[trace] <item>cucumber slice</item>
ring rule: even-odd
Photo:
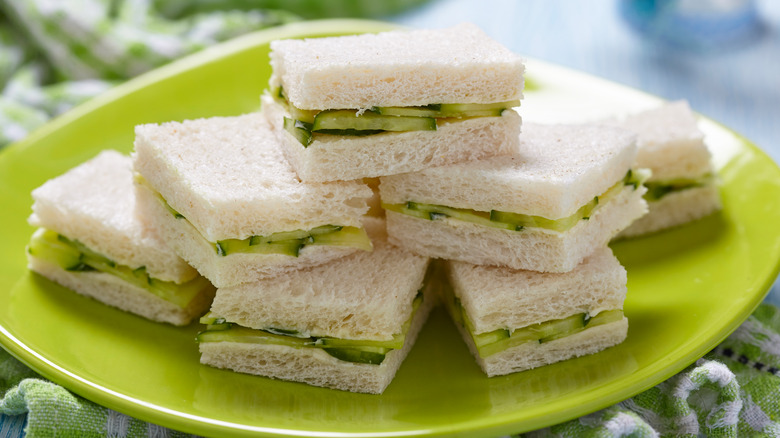
[[[304,338],[275,334],[265,331],[252,329],[236,325],[234,325],[228,329],[213,331],[209,330],[199,333],[195,339],[199,342],[229,342],[246,343],[265,344],[282,345],[294,348],[302,348],[316,346],[317,338]]]
[[[403,347],[404,341],[404,335],[400,333],[395,335],[393,339],[385,341],[373,340],[359,340],[335,338],[320,338],[321,344],[323,347],[348,348],[356,348],[369,347],[391,349],[399,349]]]
[[[284,129],[300,142],[304,147],[308,147],[313,142],[311,129],[312,125],[308,123],[297,120],[284,117],[284,121],[283,125]]]
[[[40,228],[34,232],[28,247],[28,253],[38,258],[50,261],[56,264],[66,270],[72,270],[81,264],[81,252],[69,244],[62,242],[58,239],[58,233],[46,229]]]
[[[254,237],[247,239],[227,239],[219,241],[215,244],[215,250],[218,255],[223,256],[238,253],[269,254],[281,254],[289,256],[298,257],[300,249],[305,245],[304,239],[297,239],[268,242],[263,242]]]
[[[369,251],[373,248],[365,229],[347,226],[323,225],[308,231],[302,230],[274,233],[268,236],[253,236],[247,239],[227,239],[219,241],[214,245],[216,253],[221,256],[239,253],[274,254],[281,254],[296,257],[300,254],[300,249],[307,245],[323,245],[352,247]]]
[[[341,229],[329,232],[315,233],[311,235],[311,245],[320,245],[339,246],[352,247],[367,251],[371,251],[373,247],[365,229],[354,227],[342,227]]]
[[[511,335],[509,331],[510,330],[500,329],[485,333],[471,335],[476,345],[479,348],[489,344],[492,344],[508,339]]]
[[[323,350],[330,355],[340,360],[356,363],[380,365],[384,360],[386,355],[391,349],[385,348],[367,348],[354,349],[352,348],[324,348]]]
[[[436,130],[436,122],[435,118],[416,117],[394,116],[385,116],[371,111],[367,111],[358,116],[355,111],[349,110],[329,110],[318,113],[311,129],[314,132],[336,130],[348,130],[365,131],[369,130],[382,131],[407,131]]]
[[[533,330],[519,329],[513,332],[506,338],[494,343],[477,346],[478,353],[483,358],[525,343],[530,342],[538,343],[539,341],[538,335]]]
[[[423,106],[411,107],[375,107],[371,109],[380,115],[399,116],[425,117],[442,118],[460,118],[494,116],[500,116],[504,110],[515,107],[520,105],[520,100],[501,102],[482,104],[435,104]]]
[[[193,299],[205,289],[213,287],[209,281],[202,277],[198,276],[191,280],[182,284],[156,279],[149,276],[145,267],[133,268],[119,264],[91,250],[79,242],[65,237],[51,230],[39,229],[34,233],[28,251],[35,256],[56,263],[64,269],[73,272],[85,272],[96,271],[113,275],[129,283],[142,288],[155,295],[182,308],[186,307]]]
[[[432,118],[440,117],[441,111],[440,113],[441,105],[439,104],[431,104],[431,105],[407,107],[372,107],[372,111],[382,115],[393,116],[420,117],[434,117]]]
[[[589,327],[601,325],[619,321],[624,318],[624,314],[622,310],[619,309],[615,310],[603,311],[596,315],[591,317],[586,320],[586,326]]]
[[[528,328],[536,333],[539,338],[539,343],[549,342],[578,332],[585,329],[587,313],[583,313],[570,316],[567,318],[545,322]]]

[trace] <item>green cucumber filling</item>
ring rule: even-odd
[[[623,179],[611,187],[605,192],[581,207],[572,215],[559,219],[549,219],[539,216],[493,210],[489,212],[460,208],[455,208],[439,205],[419,203],[411,201],[404,204],[381,204],[384,209],[428,220],[440,220],[446,218],[451,218],[481,225],[515,231],[520,231],[526,228],[541,228],[560,232],[564,232],[572,228],[581,220],[588,220],[598,208],[616,196],[627,186],[631,186],[636,190],[647,178],[648,174],[641,169],[637,171],[629,170]]]
[[[32,236],[28,251],[34,257],[54,263],[67,271],[74,272],[101,272],[113,275],[127,282],[144,289],[164,300],[183,308],[187,307],[190,302],[205,289],[212,287],[208,280],[200,276],[181,284],[156,279],[148,275],[145,267],[133,268],[118,264],[106,257],[91,250],[78,241],[70,239],[51,230],[40,228]]]
[[[463,326],[472,339],[480,356],[484,358],[522,344],[530,342],[541,344],[566,337],[596,326],[603,325],[621,320],[625,317],[621,309],[604,311],[592,316],[588,313],[579,313],[565,318],[547,321],[520,328],[510,329],[499,329],[489,332],[475,334],[473,325],[459,299],[451,294],[445,299],[447,308],[455,323]]]
[[[342,361],[366,364],[380,365],[384,360],[386,355],[393,350],[402,348],[413,319],[423,300],[423,294],[420,290],[413,301],[413,310],[411,315],[405,322],[400,333],[394,335],[392,340],[356,340],[327,337],[312,336],[301,333],[294,329],[284,329],[269,327],[262,329],[252,329],[228,322],[223,318],[210,312],[201,318],[200,322],[206,325],[206,329],[198,334],[196,338],[198,343],[211,342],[228,342],[281,345],[293,348],[317,348]]]
[[[652,181],[643,183],[647,188],[644,198],[648,201],[657,201],[669,194],[683,191],[688,189],[705,186],[713,183],[714,178],[713,175],[708,173],[698,178],[684,178],[662,181]]]
[[[365,229],[357,227],[334,225],[324,225],[308,230],[298,230],[274,233],[264,236],[255,235],[245,239],[227,239],[208,243],[220,257],[238,253],[271,254],[279,254],[298,257],[301,249],[308,245],[322,245],[352,247],[364,250],[371,251],[373,247]],[[184,221],[197,232],[193,225],[181,214],[169,205],[162,195],[149,186],[145,179],[141,175],[135,174],[136,181],[146,187],[154,193],[156,198],[174,218]]]
[[[344,109],[325,110],[321,111],[299,109],[292,105],[284,94],[283,88],[281,87],[272,92],[273,97],[292,117],[284,117],[284,129],[292,135],[305,147],[310,145],[316,135],[337,135],[360,136],[371,135],[387,132],[432,131],[437,129],[438,121],[442,119],[456,119],[480,117],[497,117],[502,115],[503,111],[520,105],[519,100],[484,104],[435,104],[411,107],[373,107],[363,111]]]

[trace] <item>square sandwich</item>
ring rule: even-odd
[[[176,252],[219,288],[323,263],[357,251],[370,250],[372,245],[361,224],[361,218],[368,209],[366,202],[372,195],[371,189],[360,182],[302,183],[284,158],[265,118],[258,113],[234,117],[219,117],[136,127],[134,163],[139,191],[139,204],[158,225],[162,236]]]
[[[384,222],[377,218],[366,218],[366,226],[374,243],[374,252],[359,252],[323,265],[307,268],[288,276],[281,276],[219,289],[210,313],[200,320],[209,325],[198,337],[202,363],[241,372],[355,392],[381,393],[390,382],[413,344],[435,300],[423,288],[428,259],[387,244],[384,232]]]
[[[546,125],[528,124],[520,136],[521,150],[512,156],[491,158],[380,178],[380,197],[386,211],[390,241],[419,254],[431,257],[546,272],[565,272],[571,270],[596,248],[602,246],[646,211],[642,173],[631,169],[636,157],[635,135],[623,129],[589,125]]]
[[[208,309],[214,294],[214,287],[168,247],[158,236],[155,229],[137,215],[135,191],[130,158],[115,151],[106,151],[89,161],[44,184],[32,192],[34,202],[29,222],[39,228],[34,234],[28,247],[28,260],[30,269],[64,286],[109,305],[158,321],[184,326]]]
[[[608,247],[600,247],[573,270],[565,273],[544,273],[470,264],[459,262],[445,262],[449,285],[442,288],[446,307],[479,365],[488,376],[502,375],[525,370],[600,351],[623,341],[627,335],[628,322],[622,311],[626,292],[626,272]]]
[[[620,234],[625,237],[646,234],[679,225],[704,217],[720,209],[720,200],[716,174],[712,166],[710,153],[704,141],[704,135],[698,128],[695,116],[686,101],[676,101],[657,108],[632,115],[623,120],[620,126],[637,133],[638,152],[636,166],[651,169],[652,174],[645,183],[648,191],[645,195],[648,205],[649,212]]]
[[[348,180],[414,171],[429,167],[511,153],[516,150],[521,121],[512,107],[518,106],[522,95],[524,66],[521,58],[487,36],[474,25],[465,24],[448,29],[400,31],[352,36],[299,40],[282,40],[271,43],[271,63],[273,70],[269,92],[262,97],[263,110],[283,143],[285,154],[303,181]]]

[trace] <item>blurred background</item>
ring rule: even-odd
[[[339,17],[374,18],[412,27],[439,28],[470,20],[517,53],[577,69],[670,99],[688,99],[694,109],[729,126],[766,150],[776,161],[780,160],[780,124],[775,122],[780,113],[780,2],[771,0],[599,0],[584,2],[560,0],[179,0],[0,0],[0,146],[19,140],[51,118],[125,80],[177,58],[244,33],[297,20]]]

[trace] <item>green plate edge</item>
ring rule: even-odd
[[[768,250],[775,260],[767,263],[761,273],[745,292],[749,298],[732,317],[717,330],[710,332],[698,347],[670,362],[660,362],[647,369],[643,383],[612,392],[595,402],[566,408],[555,412],[541,413],[532,419],[518,423],[517,416],[509,414],[481,418],[469,422],[394,432],[344,434],[355,436],[438,435],[456,433],[471,433],[485,436],[529,430],[560,422],[610,405],[653,386],[678,372],[714,347],[738,326],[759,304],[780,270],[780,252],[776,245]],[[274,39],[304,35],[322,35],[379,31],[396,27],[392,24],[354,20],[326,20],[328,21],[299,23],[256,33],[212,48],[130,81],[79,107],[46,125],[23,141],[9,147],[0,154],[0,175],[10,175],[15,157],[27,148],[45,142],[49,136],[66,127],[70,123],[128,94],[141,90],[151,84],[171,78],[192,68],[221,59]],[[0,343],[15,356],[46,377],[87,398],[133,416],[173,428],[208,435],[242,435],[248,432],[271,434],[299,434],[303,436],[333,436],[333,432],[302,431],[253,427],[241,430],[228,423],[180,413],[97,386],[66,370],[62,369],[22,344],[4,327],[0,325]],[[774,174],[775,179],[780,179],[780,173],[772,161],[754,145],[743,139],[743,144],[753,155],[753,160],[760,166],[769,166],[766,171]],[[633,245],[629,242],[616,244],[616,253],[631,253],[623,247]],[[73,156],[74,164],[89,157]],[[26,242],[29,235],[19,237]]]

